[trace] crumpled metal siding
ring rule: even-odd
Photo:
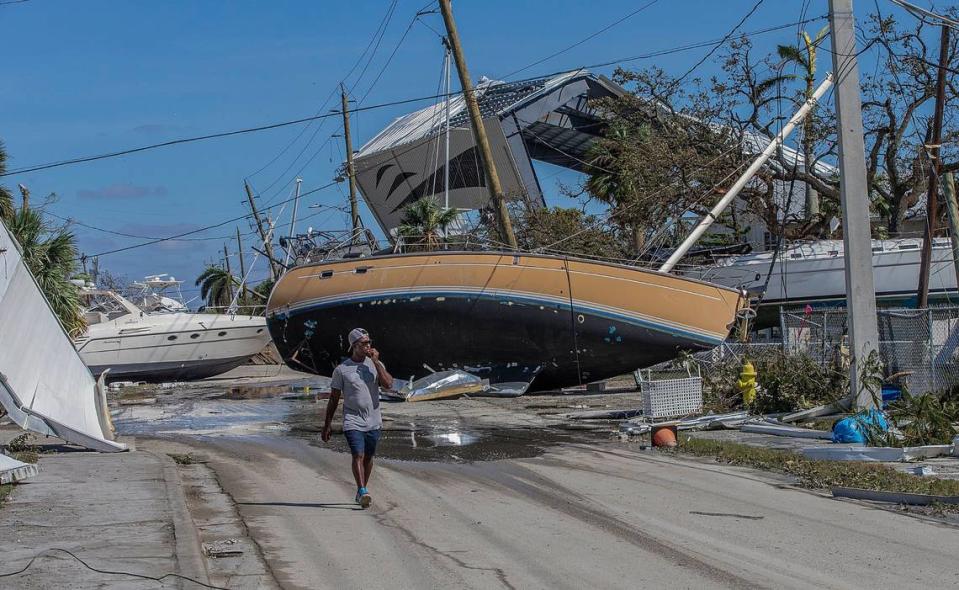
[[[70,442],[99,451],[123,451],[127,446],[111,441],[112,434],[105,429],[105,402],[98,391],[97,383],[78,355],[71,341],[46,301],[29,270],[23,262],[19,248],[6,227],[0,221],[0,402],[14,421],[24,428],[48,435],[54,435]]]

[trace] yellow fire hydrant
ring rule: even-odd
[[[757,382],[756,378],[757,374],[755,369],[751,362],[747,360],[743,364],[737,385],[742,395],[744,405],[749,406],[755,401],[757,391],[756,390]]]

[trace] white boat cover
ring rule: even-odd
[[[38,469],[36,465],[22,462],[6,455],[0,454],[0,484],[6,484],[16,482],[38,474]]]
[[[125,445],[114,442],[102,380],[98,383],[79,357],[68,335],[53,312],[23,260],[19,246],[0,220],[0,402],[12,420],[25,429],[51,436],[98,451],[112,452],[127,450]]]

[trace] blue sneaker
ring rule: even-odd
[[[358,489],[355,498],[355,502],[363,508],[368,508],[372,502],[372,498],[367,489],[364,487]]]

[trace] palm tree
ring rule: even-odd
[[[12,195],[6,187],[0,185],[0,219],[5,221],[12,218],[14,211],[14,207]],[[0,142],[0,174],[6,173],[6,163],[7,155],[2,142]]]
[[[611,128],[603,140],[594,143],[590,149],[587,159],[591,167],[590,175],[585,185],[587,192],[608,205],[614,212],[618,212],[619,221],[629,227],[632,234],[633,246],[636,253],[641,253],[645,244],[645,228],[638,220],[637,201],[640,192],[639,187],[640,183],[639,172],[634,166],[635,160],[629,152],[629,147],[645,140],[649,132],[648,128],[640,128],[640,137],[633,137],[625,126],[616,125]]]
[[[25,209],[21,208],[13,213],[5,222],[10,231],[22,248],[24,261],[34,276],[45,297],[67,331],[72,337],[80,334],[87,327],[81,308],[78,288],[69,281],[76,271],[77,252],[74,235],[64,228],[54,228],[47,225],[39,209]]]
[[[437,249],[444,238],[447,228],[455,221],[460,213],[455,209],[446,209],[440,206],[436,198],[431,196],[421,198],[407,206],[398,230],[407,246],[414,250],[420,249],[430,251]]]
[[[805,30],[802,34],[804,47],[799,47],[788,45],[778,45],[777,50],[779,57],[787,63],[795,63],[803,72],[803,77],[806,85],[804,94],[805,100],[809,100],[815,92],[815,78],[817,70],[817,49],[828,33],[829,26],[822,28],[813,39]],[[811,165],[813,158],[813,149],[815,142],[815,128],[814,105],[802,123],[803,127],[802,145],[804,165]],[[807,216],[819,213],[818,197],[813,189],[807,187],[807,201],[806,206]]]
[[[76,271],[77,252],[74,235],[64,227],[54,227],[47,224],[41,210],[22,207],[18,210],[15,206],[10,191],[0,185],[0,218],[20,245],[25,263],[34,276],[44,296],[68,333],[73,337],[85,331],[86,324],[81,307],[78,287],[69,281]],[[0,174],[5,173],[7,155],[0,141]],[[24,197],[29,192],[23,187]]]
[[[209,265],[195,281],[195,285],[201,287],[201,298],[205,300],[207,308],[227,308],[231,304],[232,296],[232,287],[239,284],[238,280],[224,269],[218,266]]]

